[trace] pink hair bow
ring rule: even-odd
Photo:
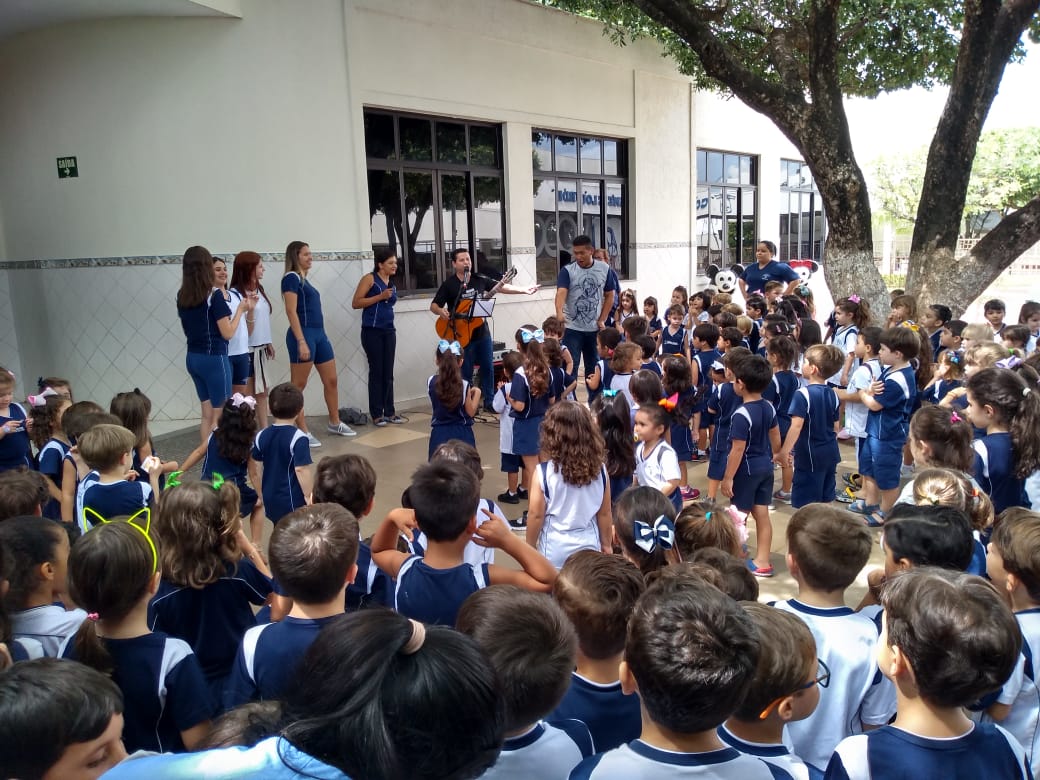
[[[244,402],[250,409],[255,411],[256,405],[256,399],[252,396],[244,396],[240,393],[236,392],[231,397],[232,406],[236,408],[240,407]]]
[[[46,387],[41,393],[27,396],[27,400],[32,407],[42,407],[46,405],[46,398],[59,395],[50,387]]]
[[[861,300],[860,296],[854,294],[849,296],[848,295],[848,300],[853,303],[858,304]]]
[[[962,419],[956,412],[952,412],[951,414],[950,421],[952,423],[956,423],[962,421]]]

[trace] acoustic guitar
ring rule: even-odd
[[[435,326],[436,332],[442,339],[458,341],[461,347],[465,348],[471,340],[472,334],[484,324],[486,318],[469,316],[473,306],[473,299],[462,299],[458,304],[451,317],[447,320],[439,317],[436,321]],[[482,300],[488,300],[495,296],[504,286],[512,281],[517,274],[517,269],[511,266],[488,292],[487,290],[481,297]]]

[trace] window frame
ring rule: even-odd
[[[780,186],[781,198],[778,220],[778,259],[782,262],[798,259],[810,259],[822,264],[823,260],[823,247],[827,232],[827,220],[822,197],[812,175],[804,161],[785,158],[781,158],[781,182]],[[792,167],[797,165],[799,176],[808,175],[808,182],[804,184],[800,177],[798,185],[791,186]],[[798,196],[799,206],[798,211],[791,211],[791,198]],[[801,210],[801,203],[807,195],[809,199],[808,211]],[[804,257],[803,244],[811,247],[811,258]],[[803,234],[803,220],[808,217],[808,234]],[[819,210],[820,234],[816,234],[816,215]],[[796,227],[794,232],[790,231],[792,217],[796,217]],[[797,254],[792,257],[791,251],[792,245],[798,249]]]
[[[705,268],[713,264],[723,268],[739,263],[746,266],[753,261],[760,228],[760,156],[741,152],[703,147],[695,147],[696,173],[695,220],[696,251],[698,272],[703,273]],[[732,199],[735,205],[732,215],[726,207],[717,218],[712,214],[711,205],[713,198],[719,198],[724,205]],[[736,241],[735,251],[730,245],[729,222],[734,222],[736,227],[733,237]],[[714,219],[721,219],[722,236],[716,235]],[[745,213],[745,202],[750,190],[751,214]],[[703,219],[708,219],[708,228],[702,234],[699,223]],[[703,217],[700,210],[706,193],[707,200]],[[718,175],[709,178],[708,172],[714,168],[718,170]],[[712,238],[717,239],[718,249],[712,249]],[[745,235],[747,222],[751,225],[750,235]],[[707,245],[701,245],[701,236],[707,236]],[[727,163],[732,163],[734,172],[730,173]]]

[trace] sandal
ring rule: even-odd
[[[878,509],[864,516],[864,521],[867,526],[871,528],[879,528],[883,527],[885,520],[885,513]]]
[[[850,512],[863,515],[869,515],[880,510],[880,505],[868,505],[864,498],[857,498],[847,507]]]

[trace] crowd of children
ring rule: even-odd
[[[885,323],[855,294],[837,301],[823,332],[809,290],[767,279],[740,304],[728,294],[675,288],[668,308],[625,288],[610,322],[598,335],[599,362],[578,378],[557,317],[519,328],[491,404],[500,417],[500,465],[508,486],[497,502],[528,507],[512,521],[480,491],[484,469],[471,426],[484,398],[461,374],[461,345],[441,340],[428,386],[432,412],[428,459],[368,540],[359,525],[374,506],[376,471],[358,454],[312,459],[307,437],[296,425],[304,397],[288,382],[269,390],[270,425],[259,424],[255,399],[237,392],[225,403],[218,427],[180,464],[159,458],[148,430],[149,400],[138,390],[118,394],[107,408],[74,399],[70,382],[51,376],[18,404],[14,374],[0,368],[0,670],[0,754],[4,778],[188,777],[469,778],[750,778],[1031,777],[1040,744],[1040,619],[1040,303],[1026,303],[1016,325],[1005,325],[1003,302],[987,301],[984,324],[955,320],[949,307],[896,294]],[[796,594],[769,604],[759,603],[758,579],[774,576],[772,509],[778,501],[793,505],[783,546]],[[845,595],[867,564],[875,533],[878,528],[886,565],[868,574],[869,592],[854,608]],[[844,440],[857,469],[838,478]],[[275,524],[265,553],[265,518]]]

